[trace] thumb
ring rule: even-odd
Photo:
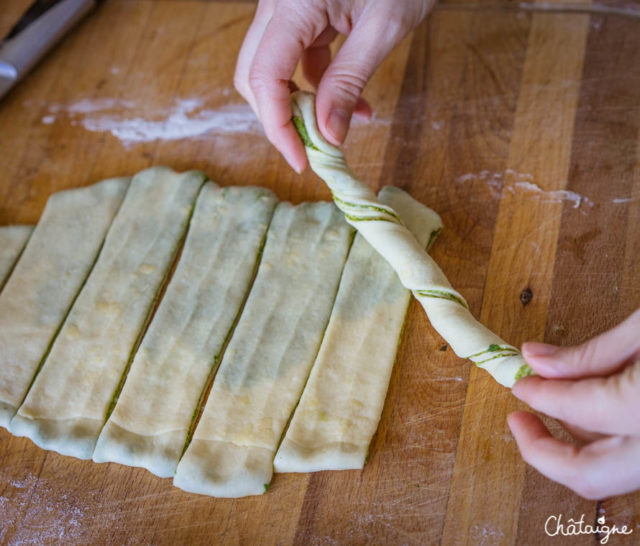
[[[546,378],[576,378],[605,375],[612,373],[627,363],[632,357],[640,352],[640,308],[624,321],[612,329],[593,338],[580,345],[571,347],[558,347],[542,343],[531,342],[523,344],[522,351],[525,359],[537,373]]]
[[[364,15],[360,18],[331,63],[324,73],[318,86],[316,103],[316,107],[319,129],[327,140],[335,145],[343,144],[354,109],[367,82],[380,64],[411,28],[407,23],[388,25],[389,21],[379,13],[374,17]]]

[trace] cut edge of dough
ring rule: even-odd
[[[18,408],[9,403],[4,401],[0,401],[0,426],[10,431],[10,422],[17,412]]]
[[[274,469],[276,473],[303,473],[323,471],[354,470],[359,470],[363,468],[366,461],[366,456],[368,449],[368,445],[359,445],[343,442],[336,442],[310,447],[301,445],[286,437],[274,460]]]
[[[184,432],[180,430],[170,431],[160,434],[145,436],[126,429],[116,424],[112,421],[108,421],[98,439],[93,452],[92,460],[97,463],[113,462],[132,467],[144,468],[156,476],[163,478],[173,477],[182,448]]]
[[[70,456],[85,460],[91,459],[97,436],[103,425],[102,421],[84,418],[77,418],[60,420],[50,419],[31,419],[16,414],[10,422],[9,429],[13,435],[27,437],[33,441],[37,446],[43,449],[55,451],[62,455]]]
[[[228,442],[212,440],[194,439],[189,448],[193,457],[183,458],[179,463],[173,482],[175,486],[187,492],[223,498],[233,498],[264,494],[267,490],[273,474],[273,451],[264,447],[237,445]],[[200,463],[205,460],[209,463],[205,466]]]

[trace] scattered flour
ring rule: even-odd
[[[586,209],[594,207],[594,202],[588,197],[569,190],[545,190],[533,181],[533,176],[528,173],[520,173],[512,169],[507,169],[503,172],[494,172],[483,170],[477,173],[467,173],[456,178],[456,183],[468,183],[481,182],[487,187],[494,198],[500,199],[506,190],[514,195],[521,195],[525,197],[534,197],[543,199],[549,202],[561,203],[566,201],[572,204],[572,208],[579,209],[585,215]],[[634,201],[634,198],[616,198],[611,199],[611,204],[624,204]]]
[[[264,134],[261,123],[247,104],[226,104],[218,108],[206,108],[204,100],[200,98],[176,98],[169,107],[155,110],[149,108],[144,102],[111,98],[81,99],[72,103],[48,105],[47,112],[41,119],[41,123],[48,125],[59,119],[70,120],[71,125],[78,125],[89,131],[110,133],[117,138],[126,146],[134,144],[162,140],[171,141],[190,138],[198,138],[212,133],[223,134]],[[353,128],[389,126],[392,120],[378,117],[374,114],[370,120],[354,117],[352,123]],[[232,90],[225,88],[217,92],[218,96],[225,98],[230,96]]]
[[[107,98],[98,98],[96,99],[84,99],[68,104],[51,104],[48,109],[50,113],[55,114],[63,113],[74,114],[86,114],[111,110],[118,108],[132,108],[136,106],[134,102],[117,99]]]
[[[108,131],[120,140],[127,144],[137,142],[147,142],[157,140],[177,140],[200,136],[211,132],[222,133],[241,133],[254,132],[260,130],[260,125],[249,106],[239,105],[226,106],[216,110],[202,110],[195,115],[191,115],[200,105],[199,99],[186,99],[179,102],[164,120],[148,120],[140,117],[126,119],[122,119],[118,116],[107,116],[87,117],[83,119],[82,124],[84,128],[90,131],[103,132]]]
[[[9,484],[14,488],[19,489],[23,489],[33,484],[38,478],[34,475],[30,474],[25,478],[21,480],[13,479],[14,480],[9,480]]]
[[[504,532],[498,529],[494,529],[488,526],[474,525],[470,529],[470,536],[472,544],[482,545],[486,545],[500,543],[504,537]]]
[[[496,199],[501,198],[503,192],[507,191],[514,195],[522,195],[545,199],[550,202],[559,203],[566,201],[571,203],[574,209],[578,209],[591,208],[594,204],[592,200],[575,192],[567,190],[545,190],[533,181],[533,176],[528,173],[520,173],[510,168],[502,172],[493,173],[487,170],[483,170],[478,173],[470,173],[459,176],[455,182],[464,183],[480,181],[485,184]]]
[[[520,189],[525,192],[538,193],[542,194],[552,200],[557,202],[566,201],[573,203],[573,208],[580,208],[583,204],[587,206],[592,207],[594,204],[589,198],[572,191],[564,190],[558,190],[546,191],[541,188],[537,184],[528,182],[516,182],[511,186],[509,186],[505,189],[516,195],[516,189]]]
[[[22,516],[22,522],[16,536],[12,537],[11,544],[18,545],[53,543],[75,543],[79,542],[87,515],[87,510],[74,499],[65,494],[60,494],[59,487],[52,487],[42,478],[38,479],[35,475],[29,475],[23,480],[14,480],[10,482],[12,486],[21,489],[38,480],[37,486],[32,491],[26,491],[22,497],[14,495],[10,500],[14,513],[9,514],[6,522],[9,526],[15,524],[19,509],[27,511]],[[38,512],[47,514],[42,522],[36,517]],[[1,532],[0,538],[4,538]]]
[[[167,110],[151,113],[143,118],[138,113],[144,109],[136,102],[107,98],[85,99],[69,104],[56,104],[48,106],[48,113],[40,120],[45,124],[51,124],[60,116],[71,118],[71,123],[93,132],[109,132],[125,145],[160,140],[176,140],[201,137],[211,133],[225,134],[234,133],[241,134],[262,132],[261,125],[249,106],[244,104],[229,104],[216,109],[203,108],[203,100],[195,98],[177,98]]]

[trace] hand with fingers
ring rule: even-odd
[[[335,145],[343,144],[353,112],[370,117],[371,109],[361,96],[364,87],[378,66],[391,51],[427,14],[436,0],[304,0],[260,0],[255,16],[243,43],[238,59],[234,80],[235,86],[248,102],[262,122],[267,136],[294,169],[299,173],[308,165],[304,148],[291,122],[290,92],[295,86],[290,80],[300,60],[304,75],[317,90],[316,109],[320,131],[328,141]],[[339,32],[348,37],[332,61],[329,46]]]
[[[621,324],[577,347],[558,347],[537,343],[526,343],[523,347],[523,354],[530,365],[540,375],[519,380],[512,389],[513,394],[538,411],[559,419],[576,438],[581,445],[568,444],[553,437],[539,418],[529,412],[515,412],[509,416],[509,424],[524,459],[544,475],[570,488],[585,498],[600,499],[640,489],[640,308]]]

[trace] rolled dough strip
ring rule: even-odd
[[[41,447],[84,459],[90,458],[96,441],[141,333],[186,229],[194,201],[205,178],[203,174],[196,172],[177,174],[166,168],[152,168],[137,174],[134,178],[104,242],[104,246],[91,273],[65,321],[38,376],[9,428],[15,435],[28,437]]]
[[[1,290],[13,267],[25,246],[27,241],[33,230],[33,226],[25,225],[12,225],[0,227],[0,288]]]
[[[277,201],[273,193],[266,189],[245,187],[219,188],[209,181],[199,195],[181,258],[161,303],[133,361],[125,384],[114,411],[100,434],[93,456],[95,462],[111,461],[144,468],[161,477],[173,476],[209,377],[217,367],[221,351],[250,287],[268,225]]]
[[[519,351],[481,324],[472,316],[462,295],[453,289],[442,271],[402,223],[393,209],[380,203],[373,192],[363,183],[357,180],[349,169],[342,151],[327,142],[318,130],[315,117],[315,95],[303,92],[297,92],[292,95],[293,119],[304,143],[311,167],[330,188],[336,204],[344,213],[346,218],[389,263],[395,270],[404,286],[410,289],[424,308],[434,328],[449,344],[458,356],[469,359],[487,371],[502,385],[510,387],[521,377],[532,373]]]
[[[332,313],[317,357],[301,398],[274,460],[275,472],[311,472],[325,470],[359,469],[364,466],[369,444],[378,426],[411,293],[400,282],[394,270],[361,236],[357,235],[346,262]],[[431,244],[442,227],[440,216],[395,187],[386,187],[379,194],[380,202],[393,208],[421,245]]]
[[[352,234],[351,229],[332,203],[305,203],[295,207],[286,202],[277,206],[268,234],[262,260],[254,284],[216,376],[207,402],[190,444],[177,468],[173,483],[186,491],[222,497],[237,497],[263,493],[272,476],[273,457],[287,422],[299,398],[318,350],[329,317]]]
[[[39,367],[59,328],[95,261],[110,225],[119,208],[128,185],[128,177],[103,181],[92,186],[55,193],[49,198],[44,211],[0,295],[0,425],[6,428],[22,402]]]

